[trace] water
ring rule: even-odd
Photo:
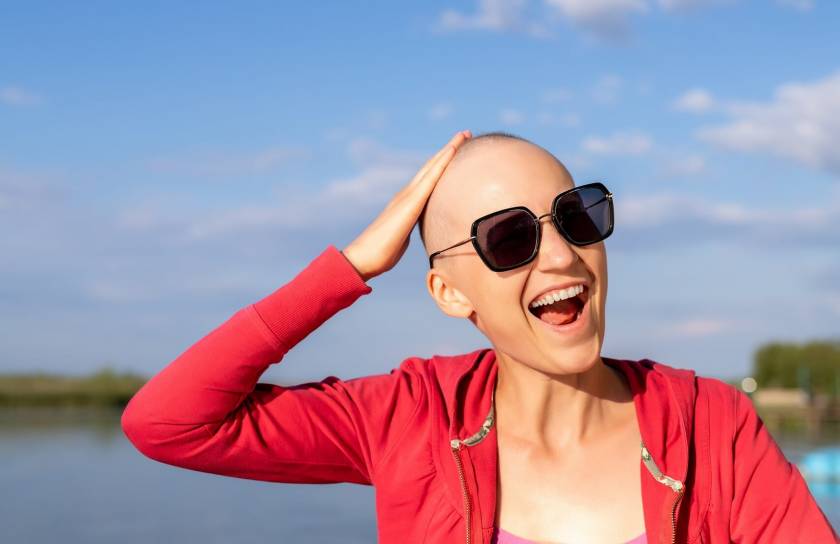
[[[78,542],[88,544],[104,543],[191,542],[213,543],[250,542],[318,542],[369,543],[377,541],[373,487],[349,484],[315,485],[277,484],[217,476],[168,466],[143,457],[125,438],[119,425],[119,411],[5,411],[0,411],[0,520],[4,543]],[[840,526],[840,486],[813,486],[812,491],[835,527]],[[797,461],[809,449],[801,444],[779,441],[789,459]]]
[[[374,493],[372,487],[349,484],[317,485],[276,484],[218,476],[172,467],[143,457],[125,438],[119,425],[119,413],[0,414],[0,530],[3,543],[75,542],[88,544],[103,543],[194,542],[226,544],[244,542],[338,542],[369,544],[376,541]]]

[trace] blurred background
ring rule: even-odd
[[[373,488],[351,485],[277,485],[187,471],[148,460],[133,448],[119,428],[120,411],[137,387],[234,312],[277,289],[327,247],[345,247],[457,129],[510,131],[544,146],[566,164],[578,184],[601,179],[615,194],[616,230],[607,243],[610,275],[604,356],[651,359],[727,380],[747,392],[789,458],[796,462],[835,528],[840,520],[840,105],[840,4],[827,0],[488,0],[457,2],[143,2],[3,2],[0,31],[0,489],[4,490],[0,521],[7,542],[264,541],[282,535],[303,541],[373,542],[376,536]],[[426,257],[415,228],[407,255],[393,271],[370,281],[372,292],[316,330],[261,379],[286,384],[336,375],[347,378],[388,371],[409,356],[460,353],[489,345],[470,323],[443,316],[423,288]],[[337,355],[354,354],[351,365],[335,363]]]

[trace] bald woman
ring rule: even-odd
[[[289,282],[240,310],[185,351],[150,380],[130,401],[122,416],[122,430],[139,451],[159,462],[215,474],[281,483],[353,483],[375,486],[378,541],[383,544],[432,543],[724,543],[834,543],[838,538],[795,467],[785,458],[744,393],[721,381],[655,361],[614,358],[600,354],[606,330],[607,260],[605,241],[614,228],[613,193],[600,181],[577,185],[561,162],[540,146],[508,133],[490,133],[474,137],[464,130],[438,151],[345,249],[328,246]],[[468,353],[407,358],[389,372],[350,379],[328,376],[319,381],[286,386],[257,382],[262,373],[328,319],[374,289],[367,282],[393,268],[403,256],[417,222],[429,259],[424,287],[445,315],[471,321],[490,345]],[[333,360],[333,368],[354,368],[363,351]],[[312,512],[329,521],[331,511]]]

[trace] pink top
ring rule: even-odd
[[[494,533],[492,543],[495,544],[535,544],[535,541],[528,540],[517,536],[506,531],[500,528],[496,528],[496,532]],[[647,544],[647,540],[646,533],[643,533],[624,544]]]

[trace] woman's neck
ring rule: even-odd
[[[498,370],[495,397],[497,423],[509,436],[547,450],[558,451],[571,447],[580,446],[625,423],[631,414],[635,417],[630,389],[621,373],[607,365],[599,356],[597,361],[584,372],[563,375],[549,374],[512,359],[505,354],[497,352]]]

